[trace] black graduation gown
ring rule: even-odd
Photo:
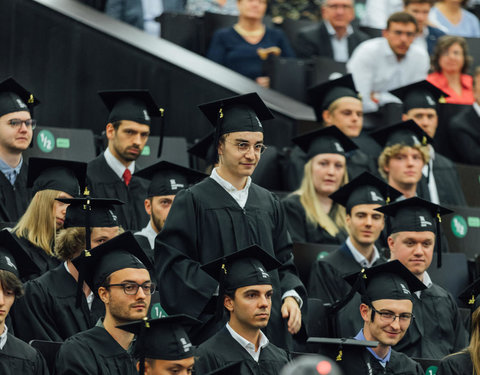
[[[134,358],[127,351],[123,349],[103,327],[96,326],[86,331],[78,333],[65,341],[60,348],[56,361],[55,370],[55,375],[137,375]]]
[[[38,247],[32,243],[26,238],[22,237],[18,237],[15,233],[12,233],[20,243],[32,260],[40,270],[39,274],[34,274],[23,277],[22,282],[34,279],[55,268],[60,264],[60,261],[56,258],[47,254],[42,248]]]
[[[142,229],[147,223],[149,219],[144,207],[144,201],[147,196],[147,192],[149,181],[133,176],[128,187],[125,184],[108,165],[103,154],[102,154],[87,164],[87,178],[91,196],[101,198],[114,198],[122,201],[126,204],[116,207],[115,209],[120,225],[127,230],[137,231]]]
[[[307,220],[305,209],[300,201],[300,196],[296,194],[291,194],[281,201],[285,210],[287,221],[287,226],[293,242],[306,243],[336,244],[340,245],[347,237],[347,233],[341,230],[336,236],[332,236],[328,232],[318,225],[316,225]],[[330,218],[334,217],[337,208],[337,204],[334,204],[329,214]]]
[[[246,350],[233,338],[225,326],[212,337],[198,347],[195,354],[197,358],[194,365],[196,375],[203,375],[229,364],[239,361],[243,361],[244,365],[240,374],[243,375],[278,375],[283,367],[289,360],[287,353],[283,350],[270,343],[260,351],[259,361],[257,363]]]
[[[436,374],[439,375],[473,375],[473,366],[472,362],[471,357],[468,351],[463,351],[446,357],[441,361]]]
[[[281,297],[286,291],[295,289],[306,303],[306,291],[297,274],[291,250],[291,241],[287,231],[284,211],[275,195],[255,184],[251,184],[246,204],[243,210],[237,203],[217,182],[210,178],[206,179],[192,187],[181,191],[177,194],[164,226],[155,241],[155,274],[163,306],[168,314],[185,313],[206,322],[213,317],[213,311],[208,311],[210,306],[214,305],[213,295],[217,289],[218,282],[200,269],[200,265],[245,248],[253,244],[257,244],[281,262],[282,266],[270,273],[274,292],[270,322],[265,332],[270,341],[283,348],[289,339],[285,321],[281,316]],[[211,337],[217,329],[213,328],[203,339]]]
[[[0,222],[17,222],[29,205],[31,196],[31,189],[27,188],[27,176],[28,168],[27,164],[24,160],[18,176],[13,186],[10,183],[3,173],[0,172]]]
[[[0,374],[5,375],[48,375],[49,373],[46,363],[42,355],[37,350],[9,333],[7,333],[7,341],[4,347],[0,351]]]
[[[464,348],[468,345],[468,334],[464,325],[456,303],[451,294],[438,285],[434,284],[429,288],[422,291],[420,299],[413,295],[413,313],[415,317],[409,327],[403,339],[395,346],[395,350],[403,352],[411,357],[433,359],[440,359],[449,354],[457,352]]]
[[[343,361],[336,362],[341,368],[346,375],[374,375],[378,374],[403,375],[423,375],[424,373],[420,364],[416,362],[404,354],[392,350],[390,358],[385,368],[380,363],[366,348],[355,348],[353,349],[343,349]]]
[[[77,333],[94,327],[99,318],[104,316],[105,310],[103,302],[95,297],[92,304],[92,310],[90,311],[85,297],[83,297],[81,306],[77,309],[76,304],[77,282],[66,270],[63,263],[56,268],[46,273],[37,279],[27,282],[25,286],[25,295],[16,301],[12,313],[13,322],[16,336],[27,342],[33,339],[52,341],[63,341]]]
[[[462,190],[459,178],[458,173],[452,161],[442,155],[435,153],[435,157],[433,160],[433,173],[439,197],[440,204],[445,205],[467,206],[464,194]]]

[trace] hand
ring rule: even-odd
[[[261,77],[257,77],[256,79],[256,83],[261,86],[267,88],[271,87],[270,86],[270,78],[268,76],[265,76]]]
[[[296,334],[300,330],[302,322],[301,320],[302,316],[301,315],[301,311],[297,302],[295,298],[291,297],[285,297],[281,310],[282,318],[288,318],[288,331],[292,334]]]
[[[379,103],[379,100],[376,93],[375,92],[371,92],[370,97],[371,101],[372,101],[377,104]]]

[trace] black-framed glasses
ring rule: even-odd
[[[227,140],[225,141],[233,145],[236,145],[240,153],[246,153],[253,147],[254,152],[257,154],[262,154],[267,148],[268,147],[263,144],[259,143],[257,144],[251,145],[247,142],[232,142]]]
[[[390,311],[380,311],[376,310],[373,306],[370,306],[371,308],[375,313],[379,315],[381,320],[387,323],[393,323],[396,319],[398,317],[400,323],[410,323],[413,318],[414,320],[414,315],[411,313],[402,313],[398,315],[397,315]]]
[[[32,127],[30,128],[35,129],[36,125],[36,120],[34,119],[23,120],[19,119],[9,119],[11,120],[7,121],[8,125],[9,125],[14,128],[20,128],[24,123],[27,128]]]
[[[156,284],[152,282],[146,282],[140,285],[140,284],[133,282],[125,282],[127,283],[111,284],[105,285],[106,288],[114,286],[121,287],[123,288],[125,294],[130,295],[135,295],[137,294],[140,287],[141,287],[144,293],[148,295],[151,295],[155,292],[156,288]]]

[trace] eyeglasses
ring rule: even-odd
[[[7,120],[8,125],[9,125],[14,128],[20,128],[24,123],[27,128],[32,127],[30,128],[35,129],[36,125],[36,120],[32,119],[25,120],[17,119],[12,119],[8,121]]]
[[[416,34],[415,32],[409,32],[397,30],[392,30],[391,32],[395,35],[399,37],[403,35],[405,35],[409,38],[414,38]]]
[[[414,320],[414,315],[411,313],[402,313],[398,315],[394,314],[393,312],[387,311],[380,311],[376,310],[372,305],[371,309],[380,316],[380,319],[384,322],[389,323],[393,323],[396,319],[398,316],[400,324],[404,323],[405,324],[409,323],[413,318]]]
[[[142,284],[141,285],[134,282],[128,282],[130,283],[111,284],[105,285],[106,288],[114,286],[121,287],[123,288],[125,294],[130,295],[135,295],[137,294],[140,287],[141,287],[144,293],[148,295],[152,295],[155,291],[156,287],[155,283],[151,282],[146,282]]]
[[[335,10],[340,10],[338,9],[347,10],[353,9],[353,7],[352,5],[344,4],[327,4],[326,7]]]
[[[245,142],[231,142],[227,140],[224,140],[232,145],[236,145],[240,153],[247,153],[253,146],[254,153],[258,154],[262,154],[267,148],[268,147],[263,144],[258,144],[250,145],[249,143]]]

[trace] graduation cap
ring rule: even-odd
[[[437,255],[437,267],[441,267],[441,231],[440,226],[441,220],[441,216],[454,212],[449,209],[417,197],[413,197],[385,206],[380,207],[375,210],[383,213],[388,217],[389,223],[389,231],[387,235],[400,232],[417,232],[430,231],[437,235],[437,241],[436,245]]]
[[[334,201],[346,207],[347,212],[351,212],[351,210],[354,206],[362,204],[378,204],[383,205],[395,200],[402,195],[399,191],[389,185],[369,172],[366,171],[361,174],[329,196]]]
[[[237,361],[221,367],[210,372],[204,375],[241,375],[243,374],[242,370],[244,366],[243,361]]]
[[[336,362],[343,361],[344,349],[362,350],[368,348],[374,348],[378,346],[379,342],[375,341],[359,340],[347,338],[337,338],[315,337],[311,337],[307,339],[307,343],[323,344],[327,345],[331,347],[336,347],[337,349],[334,356]]]
[[[316,354],[308,353],[302,353],[303,355],[295,358],[284,367],[279,375],[339,375],[343,374],[341,370],[336,363],[331,360],[330,358]]]
[[[214,145],[214,141],[215,133],[216,132],[212,131],[198,141],[192,146],[187,150],[190,154],[195,156],[206,161],[206,163],[210,165],[215,163],[215,157],[216,151]]]
[[[217,153],[217,147],[220,136],[227,133],[248,131],[251,132],[263,132],[263,128],[262,121],[273,119],[273,115],[256,92],[232,97],[204,104],[198,106],[199,108],[215,128],[214,142],[215,154]]]
[[[165,127],[163,122],[164,116],[164,109],[158,106],[148,90],[107,90],[98,92],[98,93],[109,111],[108,123],[112,123],[117,121],[128,120],[143,124],[150,126],[152,125],[151,120],[152,117],[160,117],[162,122],[159,129],[160,141],[157,157],[160,157],[163,145],[163,136]]]
[[[363,298],[371,305],[371,302],[383,299],[400,300],[413,300],[412,293],[417,291],[426,289],[426,286],[401,263],[397,259],[377,266],[361,270],[361,272],[349,275],[344,278],[356,291],[359,291]]]
[[[309,88],[307,92],[309,99],[309,103],[313,106],[316,116],[318,122],[322,122],[323,118],[322,114],[324,110],[327,110],[332,103],[336,100],[343,97],[353,97],[357,99],[361,99],[360,95],[356,89],[351,73],[337,79],[328,81]]]
[[[406,121],[382,128],[370,133],[370,136],[383,148],[397,144],[401,144],[412,147],[416,145],[420,145],[425,146],[432,143],[433,139],[420,127],[419,127],[415,121],[411,120]]]
[[[409,110],[417,108],[431,108],[436,109],[438,103],[445,103],[445,97],[450,96],[426,80],[422,80],[396,89],[389,92],[399,98],[403,103],[404,113],[407,113]]]
[[[24,280],[31,275],[40,274],[40,269],[33,261],[24,248],[14,236],[6,229],[0,231],[0,270],[3,270],[11,272],[16,275],[19,279]]]
[[[33,114],[33,108],[41,102],[33,96],[34,95],[18,83],[17,81],[10,77],[1,82],[0,83],[0,116],[10,113],[20,111],[29,111]]]
[[[86,250],[79,256],[72,261],[82,278],[96,295],[99,288],[109,275],[119,270],[127,268],[145,269],[150,270],[153,266],[148,257],[142,249],[131,232],[125,232],[90,250]],[[83,285],[79,278],[79,288]]]
[[[85,187],[87,163],[82,162],[54,159],[31,157],[29,161],[27,183],[27,187],[32,187],[33,196],[38,191],[49,189],[61,191],[69,194],[74,197],[79,196]]]
[[[194,347],[191,343],[185,329],[188,326],[199,324],[199,321],[187,315],[174,315],[162,318],[149,320],[148,318],[141,320],[117,326],[117,328],[136,334],[136,340],[134,348],[134,357],[140,359],[140,369],[139,374],[143,375],[145,358],[173,361],[193,357],[194,355]]]
[[[292,141],[300,147],[307,155],[307,159],[310,159],[318,154],[329,153],[339,154],[344,156],[349,152],[359,148],[356,144],[334,125],[303,134],[292,139]]]
[[[147,195],[149,197],[169,195],[175,195],[178,191],[187,187],[209,176],[201,172],[166,161],[161,161],[138,172],[133,175],[150,180],[150,184],[148,188]]]
[[[458,298],[468,305],[470,308],[472,312],[477,309],[480,305],[479,303],[480,301],[477,297],[480,295],[480,278],[477,278],[474,282],[469,285],[459,294]]]

